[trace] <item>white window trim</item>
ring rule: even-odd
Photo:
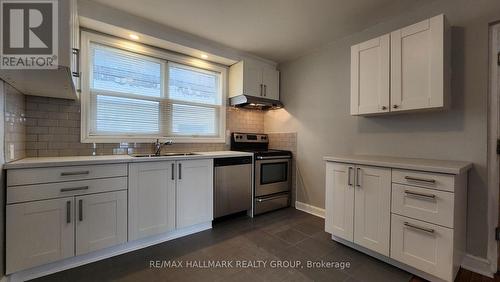
[[[161,141],[172,140],[176,143],[225,143],[226,119],[227,83],[227,75],[228,69],[226,67],[188,56],[175,54],[165,50],[159,49],[108,35],[98,34],[86,31],[81,31],[81,64],[82,68],[81,79],[81,143],[119,143],[123,142],[132,143],[147,143],[156,141],[156,139],[160,139]],[[90,104],[90,61],[89,54],[91,41],[93,42],[128,51],[172,62],[207,70],[221,73],[221,77],[220,81],[222,94],[221,101],[219,125],[219,136],[215,137],[188,137],[174,136],[174,137],[150,135],[109,135],[93,136],[89,134],[91,113]],[[166,78],[164,78],[164,88],[168,88]]]

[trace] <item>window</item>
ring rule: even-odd
[[[181,56],[127,41],[83,31],[82,36],[83,67],[82,88],[82,142],[149,142],[156,139],[172,139],[178,142],[224,142],[225,123],[224,98],[224,83],[227,69],[223,67],[185,56]]]

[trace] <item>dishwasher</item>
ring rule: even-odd
[[[218,158],[214,159],[214,217],[217,218],[243,211],[250,211],[252,207],[252,178],[253,158],[249,155],[244,157],[232,157]]]

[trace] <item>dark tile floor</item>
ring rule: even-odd
[[[340,244],[333,242],[328,234],[324,232],[324,220],[296,210],[289,208],[253,218],[239,217],[216,223],[212,229],[126,254],[40,278],[36,281],[241,281],[390,281],[410,281],[412,275]],[[307,261],[350,262],[350,268],[338,269],[325,267],[307,268]],[[187,267],[189,262],[194,266],[195,262],[208,264],[210,261],[217,262],[227,261],[232,263],[232,267],[224,268],[199,268]],[[161,268],[150,267],[150,261],[179,261],[183,264],[182,268],[169,267]],[[254,262],[254,268],[243,267],[243,262]],[[276,267],[281,261],[284,266],[287,262],[295,268]],[[259,261],[261,261],[261,267],[257,268]],[[242,265],[237,265],[239,260]]]

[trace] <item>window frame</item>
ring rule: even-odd
[[[157,138],[163,141],[168,140],[172,140],[177,143],[225,143],[226,119],[227,83],[228,67],[199,59],[185,55],[177,54],[170,51],[149,46],[109,35],[99,34],[89,31],[81,31],[81,93],[80,97],[81,105],[81,143],[144,143],[155,142]],[[169,63],[178,64],[188,67],[214,72],[220,73],[221,105],[215,106],[207,104],[206,107],[220,108],[218,130],[218,136],[213,137],[203,136],[198,137],[188,136],[172,136],[152,135],[129,135],[125,134],[115,135],[90,135],[92,112],[91,102],[92,96],[90,89],[91,84],[90,59],[91,43],[94,43],[135,53],[141,56],[148,56],[155,60],[163,61],[161,70],[165,73],[162,77],[163,91],[162,96],[168,98]],[[157,100],[156,98],[144,96],[144,100]],[[101,91],[111,93],[111,91]],[[125,97],[125,95],[120,95],[120,97]],[[171,126],[170,122],[167,126]]]

